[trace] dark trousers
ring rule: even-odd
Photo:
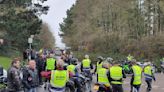
[[[110,87],[106,87],[105,89],[100,87],[98,91],[96,92],[112,92],[112,89]]]
[[[152,80],[145,80],[147,84],[147,91],[145,92],[150,92],[152,88]]]
[[[121,84],[112,84],[112,86],[113,92],[123,92],[123,88]]]
[[[131,92],[135,92],[139,92],[140,89],[140,85],[131,85]],[[134,91],[134,90],[135,90],[136,91]]]

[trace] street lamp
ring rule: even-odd
[[[31,35],[29,39],[28,37],[29,48],[30,52],[29,53],[29,60],[31,60],[31,56],[32,46],[34,35]]]

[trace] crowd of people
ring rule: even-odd
[[[22,67],[21,66],[21,62],[19,58],[15,58],[11,63],[11,67],[8,69],[7,74],[7,92],[39,92],[36,88],[44,86],[45,90],[47,90],[50,92],[58,92],[60,89],[60,92],[66,92],[69,90],[66,90],[66,86],[70,88],[71,92],[90,92],[95,89],[98,92],[123,92],[123,81],[126,77],[126,75],[125,70],[117,60],[113,60],[111,57],[105,60],[102,56],[98,56],[96,66],[95,64],[94,66],[92,61],[89,57],[89,55],[85,55],[83,60],[80,62],[77,58],[73,57],[71,53],[68,54],[64,53],[59,57],[61,58],[55,58],[54,52],[50,52],[46,55],[43,53],[39,53],[36,58],[35,58],[28,60],[27,64]],[[139,66],[134,58],[130,56],[127,58],[130,62],[130,66],[131,76],[131,91],[129,92],[139,92],[141,84],[142,84],[142,73],[144,73],[145,80],[147,84],[147,88],[146,92],[150,92],[152,88],[151,86],[152,84],[152,80],[156,80],[154,75],[153,68],[150,62],[147,62],[147,64],[143,69],[140,65]],[[86,78],[88,78],[90,83],[89,82],[90,89],[86,89],[90,91],[85,91],[83,85],[82,85]],[[97,80],[93,88],[94,89],[91,89],[92,82],[93,80],[92,76],[95,76]],[[70,83],[73,82],[73,84]],[[76,91],[75,89],[76,86]]]

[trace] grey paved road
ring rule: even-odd
[[[164,92],[164,74],[156,74],[156,82],[153,82],[152,88],[152,92]],[[124,90],[124,92],[130,92],[130,84],[129,86],[130,81],[130,77],[129,77],[125,79],[124,82],[123,86]],[[147,86],[144,80],[144,77],[143,80],[140,92],[146,92],[146,88]],[[47,91],[46,91],[42,88],[44,87],[40,88],[39,88],[38,92],[49,92]],[[95,81],[95,76],[94,78],[93,85]],[[94,90],[93,92],[95,92]]]

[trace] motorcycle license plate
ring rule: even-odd
[[[99,86],[98,85],[94,85],[93,89],[97,91],[99,88]]]

